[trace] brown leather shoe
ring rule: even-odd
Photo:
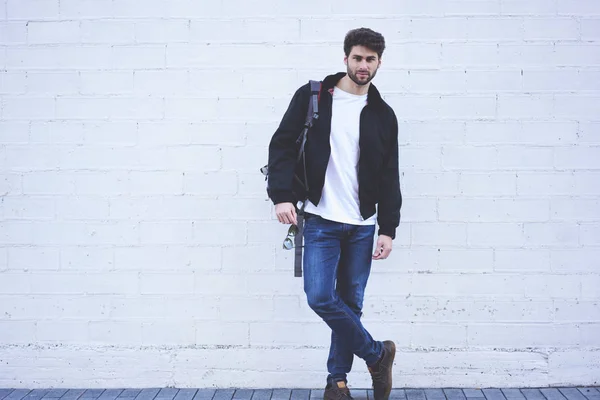
[[[328,384],[325,389],[324,396],[324,400],[354,400],[351,395],[349,389],[344,381],[339,381]]]
[[[392,341],[383,341],[383,355],[376,365],[368,368],[372,377],[374,400],[388,400],[392,387],[392,369],[396,351],[395,343]]]

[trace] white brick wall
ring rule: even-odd
[[[364,25],[380,31],[388,38],[382,67],[375,81],[399,118],[401,185],[406,199],[394,251],[387,261],[375,263],[365,302],[365,322],[376,338],[393,338],[400,348],[395,370],[396,386],[494,386],[599,385],[600,365],[600,2],[593,0],[385,1],[369,4],[356,0],[285,2],[258,1],[128,0],[0,0],[0,387],[154,387],[168,385],[202,387],[322,387],[326,372],[328,329],[306,305],[301,280],[292,277],[293,255],[280,249],[286,228],[276,222],[258,169],[266,160],[268,142],[297,86],[343,68],[342,39],[347,30]],[[358,359],[349,380],[354,387],[370,386],[365,366]]]

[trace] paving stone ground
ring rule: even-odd
[[[167,388],[129,389],[8,389],[0,388],[0,400],[320,400],[323,396],[323,389],[208,389],[187,389]],[[600,400],[600,387],[569,387],[567,388],[513,388],[491,389],[456,389],[452,388],[438,389],[393,389],[389,400]],[[352,389],[352,396],[357,400],[373,400],[372,390],[364,389]]]

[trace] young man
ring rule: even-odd
[[[346,72],[328,76],[323,80],[319,98],[319,118],[314,121],[305,146],[308,199],[305,209],[304,248],[304,289],[310,306],[332,329],[330,350],[327,365],[329,373],[324,398],[334,400],[351,399],[347,384],[347,373],[351,370],[354,354],[366,362],[372,377],[375,400],[387,400],[392,386],[392,367],[395,355],[395,344],[391,341],[375,341],[360,321],[364,292],[371,268],[371,261],[385,259],[389,256],[400,217],[401,198],[398,167],[398,128],[396,116],[371,83],[380,65],[385,43],[382,35],[365,27],[347,32],[344,43]],[[274,203],[278,220],[285,224],[297,224],[294,193],[301,193],[302,189],[294,178],[295,171],[304,177],[304,167],[296,165],[297,140],[305,121],[311,90],[309,83],[297,90],[269,146],[269,195]],[[376,248],[372,255],[376,221],[379,225]]]

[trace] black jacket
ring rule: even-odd
[[[375,86],[371,84],[368,91],[367,104],[361,113],[359,142],[360,152],[358,171],[360,212],[363,218],[367,219],[375,213],[378,203],[378,215],[379,233],[395,238],[395,230],[399,224],[402,199],[399,184],[398,157],[398,125],[394,111],[382,98]],[[296,164],[298,148],[296,141],[304,125],[311,92],[308,82],[296,91],[284,116],[270,143],[269,156],[268,194],[274,204],[285,202],[294,203],[306,194],[293,178],[295,173],[304,178],[302,163]],[[331,153],[330,140],[332,109],[332,89],[346,73],[339,73],[325,77],[323,81],[319,99],[319,118],[313,122],[313,126],[308,133],[305,150],[308,185],[308,198],[315,206],[319,203],[324,183],[326,170]]]

